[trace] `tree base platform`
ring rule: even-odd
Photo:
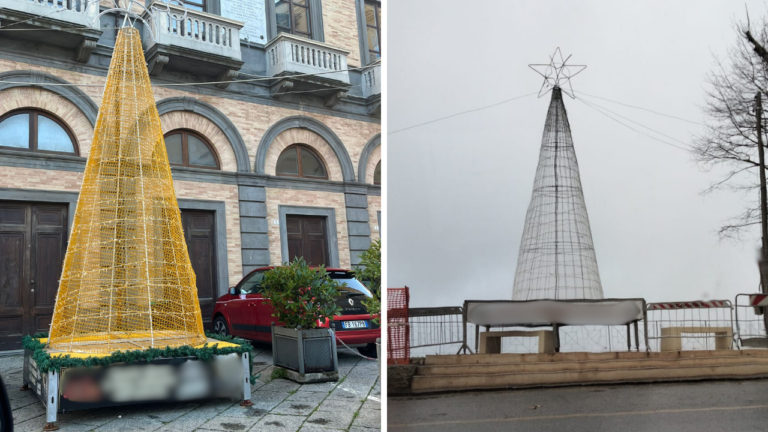
[[[135,404],[188,401],[215,398],[227,398],[249,402],[251,398],[250,345],[218,340],[208,337],[206,343],[200,346],[128,351],[105,354],[89,354],[65,352],[45,347],[46,338],[31,338],[25,341],[22,390],[28,389],[34,392],[46,407],[48,427],[54,427],[59,412]]]

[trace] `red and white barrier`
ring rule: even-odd
[[[709,301],[678,302],[658,303],[647,303],[647,310],[656,310],[679,309],[704,308],[730,308],[731,304],[729,300],[713,300]],[[768,299],[765,303],[768,304]]]
[[[768,295],[764,294],[753,294],[749,295],[749,305],[754,307],[759,306],[768,306]]]

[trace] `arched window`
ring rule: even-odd
[[[0,117],[0,148],[20,149],[41,152],[64,153],[78,155],[78,150],[75,137],[65,123],[52,114],[36,109],[23,109],[10,112]]]
[[[279,156],[276,167],[276,174],[279,176],[285,176],[300,177],[316,179],[328,179],[327,171],[319,155],[310,148],[304,145],[299,144],[295,144],[286,148]]]
[[[381,185],[381,161],[379,161],[376,166],[374,172],[374,177],[373,181],[375,185]]]
[[[187,130],[175,130],[165,134],[165,143],[169,161],[172,166],[180,166],[197,168],[216,169],[220,169],[218,156],[213,146],[202,136],[194,132]]]

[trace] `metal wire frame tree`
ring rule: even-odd
[[[542,89],[543,94],[551,90],[551,99],[546,120],[531,201],[527,212],[514,282],[512,300],[551,299],[603,299],[603,293],[585,200],[569,122],[562,94],[572,94],[562,89],[560,85],[575,74],[568,75],[566,62],[560,57],[559,63],[553,55],[550,65],[546,65],[545,83]]]
[[[85,353],[109,353],[120,350],[172,347],[184,345],[200,345],[206,341],[197,293],[196,278],[189,259],[162,132],[138,30],[132,27],[122,27],[118,34],[75,215],[54,311],[48,346],[63,351]]]

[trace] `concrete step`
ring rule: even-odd
[[[411,386],[412,393],[421,393],[446,391],[560,386],[595,384],[603,384],[678,381],[712,379],[733,379],[764,378],[768,377],[768,362],[713,366],[650,367],[621,370],[593,370],[523,373],[511,373],[476,375],[462,375],[414,376]]]
[[[764,338],[742,338],[741,343],[742,347],[757,348],[768,348],[768,339]]]
[[[442,365],[419,366],[416,370],[416,376],[431,376],[450,375],[454,376],[469,375],[516,373],[553,372],[604,370],[625,370],[643,368],[666,368],[673,367],[734,365],[747,364],[768,364],[768,356],[730,355],[719,355],[707,357],[677,357],[655,358],[572,361],[529,362],[523,363],[502,363]]]
[[[425,357],[424,365],[428,366],[439,365],[449,365],[530,363],[573,361],[593,361],[631,359],[631,360],[651,358],[659,359],[668,358],[679,358],[741,356],[768,356],[768,350],[751,349],[747,350],[718,350],[694,351],[646,352],[619,352],[593,353],[581,352],[546,354],[487,354],[465,355],[429,355]]]

